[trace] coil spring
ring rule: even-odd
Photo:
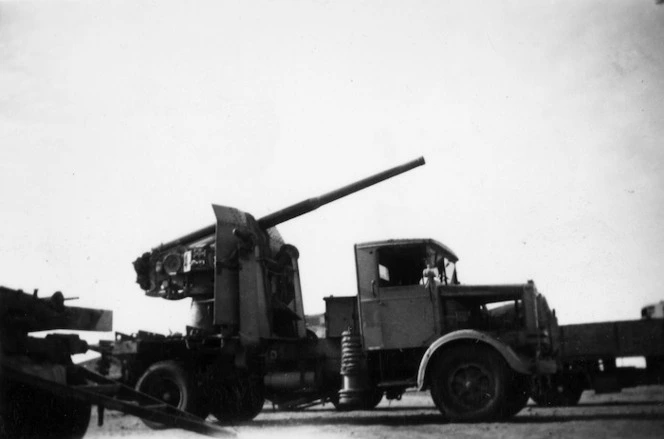
[[[341,369],[340,371],[341,375],[355,375],[360,374],[363,357],[362,347],[361,343],[360,336],[348,330],[342,333],[341,348]]]

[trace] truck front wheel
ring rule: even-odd
[[[154,364],[147,369],[137,382],[136,386],[136,390],[147,394],[179,409],[193,414],[204,419],[208,413],[201,399],[199,389],[180,363],[173,361],[162,361]],[[152,421],[144,420],[142,421],[149,427],[153,429],[163,429],[166,425]]]
[[[508,410],[511,393],[509,387],[511,371],[502,357],[494,349],[476,343],[451,348],[441,352],[432,366],[430,382],[432,399],[443,415],[451,421],[458,422],[481,422],[499,419],[506,415],[505,410]]]

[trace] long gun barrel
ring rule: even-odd
[[[324,205],[398,175],[425,164],[423,156],[419,158],[376,174],[320,196],[307,199],[275,212],[258,219],[259,226],[263,229],[267,229],[314,210]],[[164,248],[177,246],[193,242],[215,233],[216,223],[159,246],[159,248]]]
[[[420,158],[384,171],[320,196],[311,198],[300,202],[263,217],[258,220],[259,227],[267,229],[294,218],[312,211],[324,205],[398,175],[425,164],[424,157]]]

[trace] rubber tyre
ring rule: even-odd
[[[145,393],[179,409],[204,419],[207,417],[208,411],[201,397],[201,392],[197,385],[185,370],[181,363],[169,360],[155,363],[149,367],[139,379],[135,387],[137,391]],[[167,427],[163,424],[143,419],[142,420],[147,426],[153,429],[163,429]]]
[[[64,397],[20,383],[3,383],[0,407],[0,437],[16,439],[80,439],[84,437],[90,421],[91,411],[91,404],[78,399]]]
[[[573,406],[577,405],[584,390],[580,386],[576,386],[569,384],[558,384],[534,393],[532,396],[533,400],[540,406],[547,407],[556,407]]]
[[[377,407],[378,404],[382,401],[384,391],[375,390],[369,392],[366,396],[364,400],[363,407],[361,407],[365,410],[372,410]]]
[[[216,389],[211,410],[212,414],[223,424],[232,424],[250,421],[256,417],[261,411],[265,402],[265,398],[263,382],[261,377],[256,376],[252,377],[239,378],[234,381],[223,384]]]
[[[482,422],[498,420],[504,417],[508,410],[510,397],[510,379],[511,371],[502,356],[492,348],[476,343],[451,348],[440,353],[433,365],[430,382],[432,399],[443,415],[449,420],[455,422]]]
[[[530,387],[531,389],[530,380],[531,380],[530,376],[514,372],[511,373],[512,377],[510,389],[510,397],[505,408],[502,413],[503,419],[509,418],[520,412],[526,405],[530,397]]]

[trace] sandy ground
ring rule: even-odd
[[[621,394],[596,395],[592,392],[585,392],[578,407],[565,408],[538,408],[531,403],[509,422],[476,424],[452,424],[443,422],[427,393],[407,393],[401,401],[383,401],[374,411],[336,412],[330,404],[297,412],[276,412],[267,404],[263,411],[253,422],[228,428],[229,436],[234,435],[240,438],[373,438],[407,438],[411,439],[437,437],[454,438],[622,438],[626,437],[655,438],[664,437],[664,386],[650,386],[624,390]],[[98,427],[94,413],[86,438],[107,438],[111,437],[136,438],[199,438],[204,436],[181,430],[153,431],[146,427],[139,419],[114,412],[107,412],[104,426]]]

